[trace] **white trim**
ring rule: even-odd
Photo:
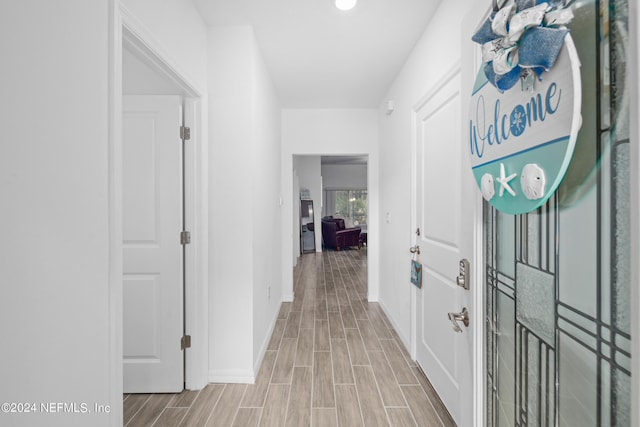
[[[293,302],[294,300],[294,295],[289,293],[288,293],[282,296],[282,302]]]
[[[205,91],[197,87],[187,75],[169,58],[142,23],[122,5],[120,0],[110,0],[109,75],[109,176],[108,180],[109,192],[108,218],[109,222],[109,326],[110,330],[109,345],[110,351],[109,374],[111,409],[110,425],[119,426],[122,421],[122,397],[123,389],[122,370],[122,209],[122,166],[121,162],[122,144],[121,130],[122,102],[122,65],[123,45],[142,58],[154,69],[170,78],[184,91],[187,120],[192,123],[192,136],[187,153],[187,163],[193,166],[192,174],[188,176],[187,220],[192,226],[192,245],[188,248],[189,262],[185,267],[187,278],[186,289],[187,329],[192,337],[193,347],[185,353],[188,368],[185,379],[187,389],[196,389],[204,387],[208,380],[208,280],[207,255],[208,251],[207,226],[207,150],[205,126],[206,102]]]
[[[474,426],[479,427],[484,426],[485,414],[485,392],[486,388],[485,363],[485,344],[484,321],[485,303],[484,270],[485,264],[484,257],[483,232],[483,201],[479,191],[475,191],[476,195],[474,206],[473,254],[472,265],[472,299],[474,308],[471,319],[474,331],[473,344],[473,414]]]
[[[408,352],[411,344],[411,336],[408,337],[401,333],[402,328],[400,328],[400,324],[396,321],[395,317],[391,315],[391,311],[387,309],[383,302],[381,301],[377,303],[386,315],[396,333],[399,337]],[[412,360],[416,359],[411,355]]]
[[[122,233],[121,198],[122,176],[120,163],[121,155],[122,103],[122,24],[118,0],[109,0],[109,48],[108,73],[109,85],[108,124],[109,128],[108,143],[108,209],[109,247],[108,270],[109,278],[108,301],[109,335],[108,339],[109,363],[109,399],[110,403],[109,426],[117,427],[122,425],[123,415],[122,397],[123,393],[123,367],[122,363],[123,351],[122,321],[123,317],[122,297],[123,293],[122,286],[123,269],[122,256]]]
[[[478,427],[484,426],[485,421],[485,392],[486,388],[484,315],[485,309],[484,272],[483,217],[483,200],[479,192],[474,188],[474,209],[472,275],[472,300],[474,308],[471,321],[474,332],[473,343],[473,426]],[[470,40],[474,30],[489,11],[490,5],[482,2],[476,2],[468,11],[462,22],[461,31],[461,53],[463,58],[462,99],[470,99],[476,72],[482,64],[481,48]],[[462,110],[463,124],[468,118],[467,104],[461,104]],[[469,179],[473,179],[470,175]]]
[[[178,86],[185,90],[185,96],[196,97],[203,97],[204,91],[197,86],[184,70],[165,52],[160,43],[158,43],[143,23],[127,8],[122,4],[122,0],[119,0],[119,8],[122,26],[122,41],[126,47],[155,70],[161,73],[171,80]]]
[[[282,308],[282,302],[276,311],[273,317],[260,349],[253,368],[253,375],[254,379],[248,383],[254,384],[254,383],[263,361],[274,331],[277,321],[279,318],[280,311]]]
[[[231,370],[213,370],[209,371],[208,379],[209,383],[223,383],[244,384],[254,384],[254,372],[250,370],[233,369]]]

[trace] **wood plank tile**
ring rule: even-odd
[[[357,320],[361,319],[368,320],[368,316],[362,305],[359,301],[353,301],[352,299],[351,305],[354,315],[356,319]]]
[[[456,427],[456,424],[437,393],[418,366],[411,368],[427,396],[434,407],[436,412],[446,427]]]
[[[127,427],[144,427],[152,425],[156,420],[164,409],[174,396],[173,394],[152,394],[149,398],[136,414],[132,418],[127,425]]]
[[[357,324],[351,308],[351,307],[350,303],[349,305],[342,305],[340,306],[340,310],[344,327],[345,329],[350,328],[357,328]]]
[[[244,394],[247,386],[246,384],[226,384],[225,388],[210,416],[210,417],[206,425],[208,427],[224,427],[232,425]]]
[[[356,319],[365,347],[369,352],[382,351],[382,348],[379,341],[377,336],[369,320]]]
[[[278,319],[287,319],[288,315],[291,310],[292,306],[292,302],[282,302],[279,310]],[[299,311],[301,310],[296,310]]]
[[[332,280],[325,280],[325,284],[327,296],[331,295],[335,296],[336,292],[336,288],[335,281],[331,279]],[[327,300],[328,306],[329,304],[329,297]],[[337,299],[335,301],[337,304]],[[329,311],[331,311],[330,308]]]
[[[306,426],[310,425],[311,415],[311,389],[313,373],[313,367],[295,367],[293,373],[291,389],[289,398],[288,411],[286,419],[286,425],[293,427]]]
[[[363,422],[356,389],[355,385],[336,385],[335,388],[337,417],[339,426],[351,427],[352,426],[362,426]]]
[[[273,427],[281,427],[285,422],[290,386],[289,384],[271,384],[267,396],[260,423],[260,426]]]
[[[271,381],[272,384],[290,383],[293,366],[295,359],[295,355],[297,347],[297,338],[283,338],[279,350]]]
[[[298,340],[296,355],[294,366],[312,366],[313,362],[314,340],[314,329],[300,329]]]
[[[333,375],[331,356],[330,352],[314,352],[313,381],[313,388],[312,407],[317,408],[324,408],[335,407]]]
[[[335,427],[337,424],[336,408],[313,408],[312,417],[312,427]]]
[[[323,291],[320,295],[316,294],[315,317],[316,320],[321,319],[327,319],[327,303],[326,296]]]
[[[379,313],[372,312],[369,316],[372,325],[377,334],[380,339],[391,339],[393,338],[386,323],[382,319]]]
[[[180,424],[180,426],[187,427],[200,427],[204,426],[224,389],[224,385],[220,384],[209,384],[201,391],[185,417]]]
[[[339,312],[339,307],[337,295],[335,292],[335,288],[334,288],[332,293],[327,292],[327,311],[330,313],[335,312]]]
[[[328,320],[320,320],[316,319],[315,324],[315,330],[314,351],[330,351],[329,330],[329,325]]]
[[[417,380],[408,364],[406,362],[395,341],[391,339],[390,340],[382,339],[380,341],[391,367],[399,384],[418,384]]]
[[[340,307],[345,306],[350,306],[350,302],[345,288],[343,287],[345,286],[336,286],[336,294],[338,299],[338,303]]]
[[[330,332],[330,338],[345,338],[343,325],[341,316],[339,312],[330,312],[328,313]]]
[[[300,327],[300,329],[314,329],[315,325],[315,310],[312,308],[308,308],[304,307],[302,313],[302,317]]]
[[[262,408],[246,408],[240,407],[233,424],[233,427],[254,427],[258,426],[262,412]]]
[[[418,385],[414,386],[400,386],[415,419],[418,425],[442,426],[442,423],[434,408],[421,386]]]
[[[409,408],[386,408],[387,414],[389,418],[392,427],[406,427],[417,426],[415,421]]]
[[[301,312],[291,312],[288,317],[285,329],[283,334],[283,338],[294,338],[298,337],[299,330],[301,318]]]
[[[168,407],[164,409],[164,410],[156,421],[153,425],[153,427],[174,427],[178,425],[185,416],[190,409],[186,407]]]
[[[331,339],[331,343],[332,353],[331,351],[334,376],[334,384],[354,384],[354,380],[352,372],[352,368],[347,345],[346,339]]]
[[[416,362],[412,359],[404,343],[398,334],[394,329],[389,329],[389,331],[393,338],[400,349],[403,356],[408,365],[413,368],[417,366]]]
[[[129,394],[127,398],[123,401],[123,422],[125,426],[144,405],[151,396],[151,394]]]
[[[287,320],[285,319],[277,319],[268,345],[267,350],[278,350],[281,340],[286,324]]]
[[[370,364],[364,345],[358,329],[345,329],[345,334],[351,360],[352,365],[370,365]]]
[[[354,375],[364,423],[367,427],[376,426],[388,426],[387,416],[383,406],[371,367],[367,366],[353,366]]]
[[[193,403],[197,397],[200,391],[184,390],[182,393],[176,394],[172,400],[168,405],[168,407],[185,407],[189,408]]]
[[[247,385],[247,389],[244,396],[241,406],[246,407],[259,407],[263,406],[275,364],[277,355],[277,352],[273,351],[266,351],[263,360],[262,365],[256,379],[255,383]]]
[[[295,294],[294,301],[291,303],[290,312],[292,311],[301,312],[303,309],[303,305],[305,289],[303,287],[293,285],[296,287],[295,292],[294,290]]]
[[[385,355],[383,352],[372,352],[368,354],[371,361],[373,371],[378,385],[383,402],[385,406],[406,406],[406,403],[401,392],[399,385],[391,368],[389,365]]]

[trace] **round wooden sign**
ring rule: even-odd
[[[469,151],[473,173],[484,198],[499,210],[511,214],[520,214],[532,211],[544,204],[556,190],[563,178],[571,161],[581,121],[581,85],[579,56],[569,33],[555,64],[551,70],[542,74],[541,80],[536,79],[532,88],[524,88],[519,84],[502,93],[489,82],[482,68],[478,72],[469,108]]]

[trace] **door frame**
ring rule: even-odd
[[[484,418],[484,390],[485,384],[483,376],[484,350],[483,319],[484,295],[482,291],[483,279],[483,273],[482,218],[482,199],[474,184],[473,192],[463,191],[463,197],[471,197],[472,201],[468,205],[473,206],[472,217],[473,227],[471,265],[470,301],[472,305],[469,309],[470,325],[466,332],[472,334],[472,356],[473,394],[472,417],[475,426],[482,427]],[[410,229],[411,246],[415,245],[415,231],[417,227],[416,211],[417,207],[417,140],[418,136],[416,130],[419,110],[442,84],[448,80],[453,71],[460,70],[461,78],[461,139],[466,135],[466,106],[469,100],[470,88],[467,88],[465,72],[464,68],[466,64],[463,57],[463,61],[455,61],[449,69],[425,93],[412,107],[411,120],[411,208]],[[417,312],[418,290],[415,286],[411,286],[410,305],[411,314],[410,319],[410,353],[413,360],[417,360]],[[470,170],[464,171],[470,160],[466,158],[466,151],[461,150],[462,180],[471,179]],[[464,190],[470,189],[471,185],[463,185]]]
[[[185,385],[187,389],[201,389],[208,383],[208,330],[207,326],[208,312],[208,270],[207,265],[208,249],[207,228],[208,206],[207,186],[208,178],[208,157],[206,139],[206,92],[193,83],[175,62],[168,57],[146,27],[118,0],[109,0],[109,51],[108,68],[109,91],[108,124],[109,128],[108,145],[108,190],[109,254],[108,270],[109,278],[109,384],[111,407],[111,425],[120,426],[122,421],[123,370],[122,365],[123,337],[123,289],[122,282],[123,268],[122,223],[122,117],[123,43],[154,70],[175,82],[183,90],[185,125],[191,127],[191,138],[185,148],[185,222],[192,236],[192,244],[186,246],[185,281],[185,329],[192,338],[192,348],[185,352]]]
[[[630,158],[631,173],[630,177],[631,183],[631,210],[630,214],[631,222],[631,251],[630,255],[631,271],[630,284],[640,284],[640,148],[638,143],[640,139],[640,85],[637,79],[629,79],[630,89],[630,130],[631,146]],[[631,330],[632,334],[631,399],[631,425],[640,425],[640,419],[640,289],[636,286],[631,286]],[[628,76],[637,76],[640,71],[640,57],[639,53],[640,45],[640,8],[636,2],[629,2],[629,24],[630,34],[629,39]]]

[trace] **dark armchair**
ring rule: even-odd
[[[361,248],[360,237],[361,229],[360,227],[350,228],[345,228],[345,224],[344,219],[330,217],[322,217],[322,234],[323,242],[325,247],[332,248],[338,251],[345,247],[356,246],[360,249]]]

